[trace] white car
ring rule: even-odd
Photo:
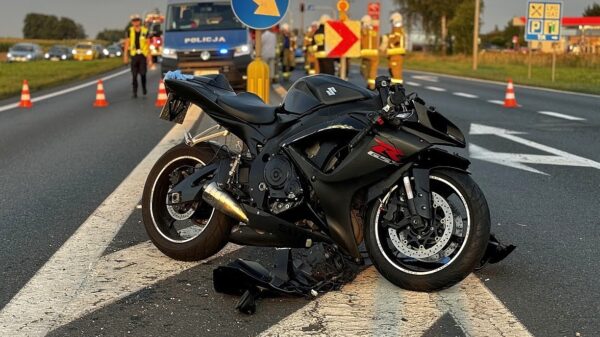
[[[42,49],[39,45],[31,43],[19,43],[9,48],[7,55],[7,62],[25,62],[29,61],[42,59],[44,55],[43,54]]]

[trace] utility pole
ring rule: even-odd
[[[478,67],[478,57],[479,35],[479,29],[480,7],[480,1],[482,0],[475,0],[475,12],[474,21],[473,44],[473,63],[472,68],[475,72],[476,71]]]

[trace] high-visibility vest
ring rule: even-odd
[[[134,27],[130,27],[129,32],[129,50],[131,57],[139,54],[143,54],[144,56],[148,56],[149,52],[149,44],[147,39],[148,31],[146,27],[141,27],[140,34],[139,42],[140,46],[140,50],[136,49],[135,42],[135,38],[136,32]]]
[[[387,54],[388,56],[399,55],[403,55],[406,53],[405,36],[404,30],[400,27],[394,27],[388,37],[388,43]]]

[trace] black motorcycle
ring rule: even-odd
[[[185,143],[174,147],[162,156],[151,171],[144,189],[142,210],[145,227],[153,243],[166,255],[179,260],[200,260],[217,253],[228,242],[244,245],[278,247],[308,247],[319,242],[330,244],[358,263],[362,262],[359,246],[363,242],[374,265],[385,278],[402,288],[420,291],[431,291],[452,286],[470,274],[482,259],[490,237],[490,215],[484,195],[467,171],[470,161],[434,146],[465,147],[465,137],[456,126],[414,94],[407,96],[402,85],[391,85],[386,77],[378,77],[375,92],[365,89],[333,76],[319,75],[304,77],[294,83],[281,106],[268,106],[256,95],[244,92],[236,94],[222,74],[184,79],[166,79],[165,84],[169,92],[168,102],[161,113],[161,118],[181,123],[191,103],[199,106],[217,125],[192,138],[188,133]],[[239,146],[231,148],[213,140],[230,132],[240,139]]]

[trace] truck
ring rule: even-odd
[[[237,89],[245,89],[247,75],[246,70],[252,59],[251,37],[248,28],[243,25],[234,14],[229,1],[183,0],[168,0],[166,15],[165,29],[163,37],[163,48],[161,58],[161,69],[163,74],[169,71],[178,69],[185,73],[193,74],[197,76],[220,73],[226,76],[232,86]]]
[[[162,27],[164,23],[165,17],[158,12],[156,12],[147,14],[144,21],[149,33],[150,51],[155,62],[157,59],[162,53],[163,37],[163,29]]]

